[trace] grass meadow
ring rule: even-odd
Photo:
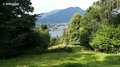
[[[87,51],[81,51],[81,52],[65,53],[66,52],[60,53],[52,53],[37,55],[25,55],[14,58],[9,59],[5,60],[0,60],[0,67],[120,67],[120,54],[109,54],[99,53]]]
[[[73,51],[73,52],[70,53],[66,52],[54,53],[50,53],[38,55],[23,55],[18,57],[5,60],[0,60],[0,67],[120,67],[120,54],[109,54],[101,53],[90,51],[84,51],[80,50],[83,48],[79,46],[76,47],[71,45],[70,45],[66,47],[71,47]],[[61,47],[65,47],[65,45],[59,45],[51,47],[50,46],[49,50],[51,49],[55,49]]]

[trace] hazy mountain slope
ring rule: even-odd
[[[60,11],[60,9],[58,10],[52,10],[52,11],[44,13],[42,16],[44,18],[50,15],[58,12],[59,11]]]
[[[78,12],[82,15],[86,14],[85,13],[85,11],[78,7],[71,7],[64,9],[52,14],[47,16],[48,17],[43,18],[39,18],[37,21],[38,23],[43,22],[41,23],[46,23],[51,22],[52,23],[56,23],[69,22],[73,15],[77,12]]]

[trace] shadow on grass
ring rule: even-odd
[[[120,55],[118,56],[119,55],[114,56],[116,55],[112,56],[111,54],[111,56],[107,56],[103,62],[101,62],[107,65],[119,65],[119,67],[120,67]]]
[[[64,63],[60,66],[63,67],[83,67],[85,65],[78,63]]]
[[[30,67],[39,67],[37,66],[33,66],[35,65],[31,66],[27,66]]]
[[[120,67],[120,55],[110,55],[105,57],[103,61],[101,61],[95,60],[98,58],[96,57],[91,54],[85,54],[87,55],[84,54],[82,55],[87,58],[82,59],[87,61],[87,63],[82,64],[84,63],[80,63],[83,61],[81,59],[81,62],[76,63],[72,62],[74,63],[68,63],[70,62],[61,64],[57,67]],[[94,60],[95,61],[92,60],[93,58]],[[88,55],[90,56],[87,56]]]
[[[85,65],[78,63],[68,63],[66,62],[72,61],[72,62],[80,60],[79,61],[82,59],[80,59],[78,58],[84,57],[82,60],[89,60],[94,58],[95,60],[94,54],[92,53],[48,53],[50,54],[35,55],[29,55],[28,57],[28,55],[13,59],[14,60],[9,60],[7,61],[8,63],[11,62],[9,66],[14,67],[18,66],[22,67],[24,65],[28,67],[71,67],[69,66],[73,67],[77,67],[81,66],[81,67]],[[87,58],[87,59],[84,58],[88,57]],[[5,67],[4,64],[3,66]]]
[[[106,56],[103,61],[96,61],[98,60],[89,62],[86,64],[84,65],[87,65],[89,67],[120,67],[120,54],[119,56],[117,55],[109,55],[111,56]],[[93,59],[94,59],[94,58],[93,57]]]
[[[67,62],[64,62],[59,65],[53,65],[49,67],[89,67],[91,66],[87,65],[91,63],[87,63],[85,64],[81,63],[83,59],[83,61],[92,62],[89,60],[95,59],[96,61],[97,58],[94,53],[73,53],[75,54],[70,54],[65,57],[60,57],[64,60],[67,60]],[[76,58],[80,58],[83,57],[82,59],[78,59]],[[71,61],[72,61],[72,62],[71,63]]]
[[[28,57],[28,55],[17,58],[10,60],[2,61],[4,62],[0,63],[0,65],[2,65],[4,66],[0,66],[1,67],[14,67],[18,66],[22,67],[24,65],[27,67],[120,67],[120,55],[114,54],[113,56],[112,54],[110,55],[111,54],[107,55],[105,53],[105,55],[103,54],[105,56],[103,60],[101,61],[100,62],[99,57],[103,56],[102,55],[101,53],[100,55],[102,56],[97,55],[95,55],[97,54],[93,52],[89,53],[84,53],[80,52],[82,53],[78,52],[80,53],[53,53],[38,55],[29,55]],[[8,66],[5,66],[6,65]]]

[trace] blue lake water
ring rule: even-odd
[[[63,31],[64,30],[58,30],[54,31],[49,31],[49,32],[52,37],[56,37],[57,35],[60,36],[62,35]]]

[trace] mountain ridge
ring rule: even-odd
[[[53,10],[49,12],[45,12],[42,16],[42,18],[44,18],[52,14],[56,13],[62,9],[55,9],[57,10]]]
[[[40,18],[42,17],[38,18],[37,23],[50,23],[48,22],[53,23],[60,23],[69,22],[73,15],[78,12],[79,13],[82,15],[86,14],[85,13],[85,11],[78,7],[70,7],[68,8],[59,10],[58,12],[51,14],[45,17]]]

